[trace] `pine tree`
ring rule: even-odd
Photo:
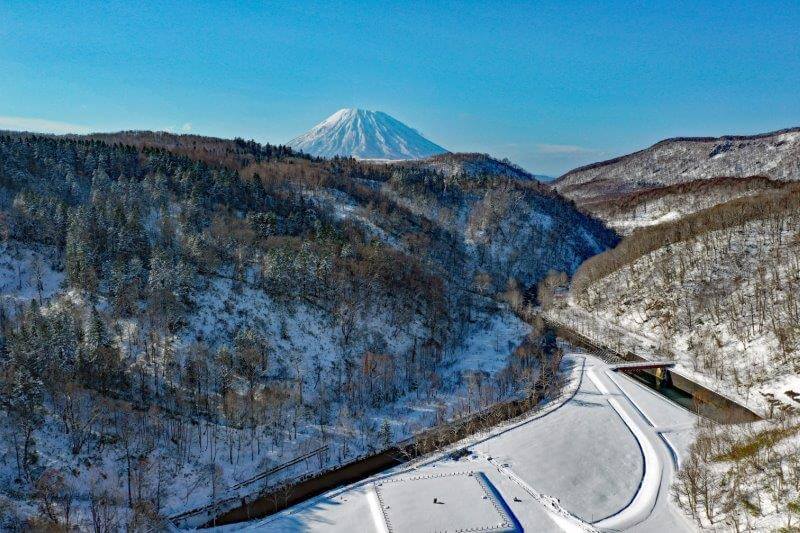
[[[90,353],[94,354],[103,347],[106,346],[107,340],[107,334],[105,325],[97,310],[93,309],[87,328],[86,339],[86,345]],[[95,357],[92,354],[92,359]]]
[[[81,208],[70,217],[70,223],[67,230],[65,256],[65,267],[68,283],[70,287],[86,290],[91,294],[95,293],[98,287],[99,281],[97,266],[97,261],[91,241],[91,229],[90,218],[87,212]]]
[[[393,438],[392,433],[392,429],[387,419],[384,419],[379,432],[379,436],[381,444],[384,448],[388,448],[392,443]]]
[[[34,324],[26,324],[9,339],[9,358],[4,365],[4,379],[3,386],[0,390],[0,403],[11,418],[18,468],[21,476],[29,477],[29,466],[35,458],[33,432],[42,426],[44,419],[43,399],[44,395],[44,387],[41,379],[43,364],[40,351],[36,349],[36,333]],[[36,310],[25,314],[31,317]]]

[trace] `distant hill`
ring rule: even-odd
[[[529,173],[517,165],[507,160],[500,160],[493,158],[487,154],[475,153],[446,153],[414,161],[407,161],[394,163],[439,172],[449,177],[460,175],[472,177],[483,175],[499,176],[523,180],[534,180],[535,176]]]
[[[322,157],[351,156],[360,159],[375,159],[394,160],[417,159],[447,152],[447,150],[425,138],[420,133],[387,114],[379,111],[371,111],[351,108],[339,110],[304,134],[286,143],[292,148],[314,156]]]
[[[693,205],[700,209],[738,197],[758,189],[775,187],[774,182],[800,181],[800,127],[757,135],[667,139],[648,148],[625,156],[580,167],[565,174],[553,182],[554,189],[623,231],[629,231],[637,227],[674,219],[697,210]],[[666,202],[661,198],[665,194],[670,198]]]
[[[800,180],[800,128],[791,128],[770,133],[748,136],[735,136],[687,138],[674,138],[661,141],[648,148],[625,156],[580,167],[564,174],[554,182],[554,188],[579,203],[603,197],[609,197],[634,191],[723,176],[738,177],[761,175],[778,180]]]

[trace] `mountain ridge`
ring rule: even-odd
[[[697,210],[776,187],[781,183],[800,181],[800,126],[754,135],[728,135],[717,137],[678,137],[662,140],[647,148],[619,157],[586,165],[567,172],[549,186],[624,234],[640,227],[677,219]],[[705,193],[697,195],[701,187]]]
[[[631,157],[644,153],[648,151],[673,142],[695,142],[700,143],[709,142],[732,141],[741,141],[762,139],[783,134],[800,132],[800,126],[791,127],[764,133],[748,135],[725,135],[716,137],[710,136],[682,136],[665,138],[645,148],[616,157],[583,165],[570,170],[560,176],[554,178],[553,183],[555,184],[560,182],[565,178],[575,173],[590,170],[617,163]]]
[[[789,128],[774,132],[748,136],[725,136],[713,138],[701,138],[681,137],[663,140],[645,149],[617,158],[580,167],[561,176],[552,184],[553,188],[581,205],[617,198],[637,191],[653,189],[701,179],[710,179],[722,176],[733,177],[745,177],[759,175],[778,181],[795,181],[800,179],[800,128]]]

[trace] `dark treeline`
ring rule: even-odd
[[[683,217],[743,196],[754,195],[769,190],[776,190],[788,186],[788,182],[777,181],[761,176],[740,177],[721,177],[689,181],[651,189],[644,189],[625,194],[614,194],[602,195],[582,204],[585,209],[627,233],[636,227],[644,226],[665,221],[665,217]]]
[[[682,242],[703,234],[730,227],[740,225],[755,219],[768,218],[772,215],[786,216],[800,209],[800,185],[792,184],[780,189],[766,191],[758,195],[738,198],[677,220],[651,227],[638,228],[615,247],[584,262],[576,272],[573,278],[571,287],[577,295],[583,293],[589,286],[650,252],[674,243]]]

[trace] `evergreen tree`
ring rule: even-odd
[[[392,429],[388,421],[389,420],[384,419],[379,432],[379,436],[381,444],[384,448],[388,448],[392,443]]]

